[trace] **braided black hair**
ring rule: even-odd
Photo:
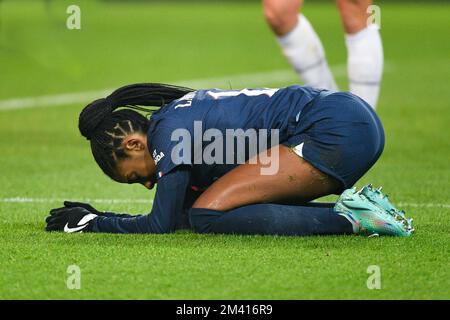
[[[94,101],[86,106],[79,115],[79,128],[80,132],[86,139],[90,141],[92,153],[97,163],[106,175],[113,179],[116,175],[116,168],[117,160],[126,158],[126,153],[122,146],[123,139],[128,135],[134,133],[139,133],[146,134],[148,130],[148,120],[140,111],[149,114],[163,107],[167,104],[195,90],[189,88],[157,83],[142,83],[124,86],[118,89],[108,96]]]

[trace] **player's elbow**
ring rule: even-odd
[[[189,216],[190,222],[192,229],[195,233],[208,233],[211,227],[211,223],[209,219],[202,214],[202,210],[204,210],[205,209],[196,208],[192,208],[190,211]]]
[[[222,213],[218,211],[202,208],[191,208],[189,212],[189,216],[190,222],[192,228],[195,233],[211,233],[213,229],[214,222]]]
[[[152,227],[146,232],[144,231],[143,233],[163,234],[168,234],[173,233],[175,232],[175,228],[173,225],[169,224],[162,224],[156,223],[152,225]]]
[[[162,229],[157,232],[159,234],[169,234],[174,233],[175,230],[173,229]]]

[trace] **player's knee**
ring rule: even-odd
[[[340,9],[347,8],[354,9],[358,9],[359,7],[359,11],[364,11],[368,8],[367,7],[371,5],[373,1],[371,0],[337,0],[336,3],[339,8]]]
[[[271,6],[266,6],[265,4],[264,9],[264,16],[266,21],[272,29],[280,29],[283,24],[283,18],[275,7]]]
[[[362,30],[367,27],[367,17],[365,16],[361,16],[357,17],[350,14],[343,14],[342,17],[344,29],[347,34],[354,34]]]
[[[298,12],[301,2],[300,0],[294,1],[265,0],[263,3],[263,10],[265,18],[267,22],[273,31],[278,35],[282,35],[287,33],[294,28],[297,23],[298,19]]]
[[[366,27],[367,27],[367,20],[369,16],[367,10],[369,6],[372,2],[371,0],[338,0],[337,4],[346,33],[352,34],[358,32]]]

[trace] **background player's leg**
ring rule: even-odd
[[[348,55],[347,62],[350,91],[364,99],[375,109],[378,99],[383,68],[383,51],[381,38],[379,33],[378,26],[374,24],[368,24],[369,13],[367,11],[368,7],[372,4],[372,0],[337,0],[337,4],[340,12],[345,32],[345,37]]]
[[[284,54],[305,84],[313,87],[337,90],[337,86],[327,63],[323,46],[318,36],[304,15],[299,15],[298,12],[303,3],[303,0],[263,0],[264,14],[267,22],[275,34]]]

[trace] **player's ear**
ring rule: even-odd
[[[135,135],[130,135],[124,139],[123,144],[125,150],[128,151],[140,151],[145,150],[145,142],[139,137]]]

